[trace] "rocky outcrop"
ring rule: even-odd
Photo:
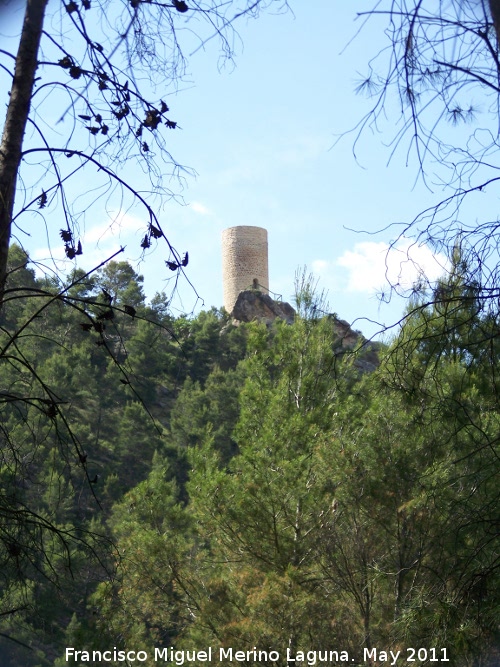
[[[270,325],[274,320],[278,318],[283,320],[289,324],[293,323],[295,316],[295,311],[291,305],[287,303],[274,300],[267,294],[256,290],[246,290],[239,293],[232,314],[237,323],[244,322],[258,321]]]
[[[328,317],[333,321],[334,332],[338,338],[335,349],[340,355],[351,352],[354,356],[353,362],[354,366],[363,372],[372,372],[379,366],[380,362],[378,354],[381,346],[376,342],[368,341],[360,332],[353,330],[347,321],[339,319],[331,313]]]
[[[232,312],[234,325],[256,321],[262,322],[269,326],[278,318],[289,324],[293,323],[296,313],[293,307],[288,303],[274,300],[268,294],[255,290],[247,290],[239,293],[237,300]],[[331,314],[327,316],[333,323],[333,328],[335,336],[334,343],[334,349],[339,357],[349,354],[353,354],[353,365],[363,372],[373,372],[380,364],[378,353],[381,344],[366,340],[361,333],[351,328],[348,322],[340,319],[335,314]]]
[[[333,321],[333,328],[340,341],[341,347],[353,348],[358,346],[362,337],[360,333],[352,329],[347,321],[338,319],[334,314],[328,315],[329,319]]]

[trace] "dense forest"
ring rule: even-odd
[[[346,352],[336,337],[332,318],[322,314],[310,282],[303,281],[296,296],[297,316],[292,326],[278,320],[271,326],[256,322],[234,326],[228,313],[213,309],[193,317],[172,317],[166,295],[159,293],[146,304],[142,278],[126,262],[110,262],[90,275],[75,271],[64,280],[36,277],[20,247],[11,247],[8,284],[0,322],[0,660],[2,667],[60,667],[67,664],[154,664],[152,648],[258,650],[279,652],[278,665],[299,665],[301,652],[336,651],[341,664],[383,664],[382,650],[402,651],[406,665],[407,648],[421,649],[411,664],[494,665],[499,655],[499,485],[500,379],[498,375],[499,319],[484,311],[474,286],[465,284],[459,256],[450,275],[423,301],[414,300],[397,334],[379,351],[380,365],[373,373],[360,372],[355,350]],[[66,646],[91,652],[124,649],[148,652],[147,662],[66,660]],[[263,660],[249,658],[244,664],[274,664]]]

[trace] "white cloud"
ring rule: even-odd
[[[147,228],[147,223],[146,221],[128,213],[119,212],[110,220],[85,229],[82,242],[86,244],[90,244],[95,243],[100,244],[115,241],[117,237],[121,239],[126,237],[133,233],[145,232]]]
[[[55,271],[63,275],[67,274],[75,267],[79,267],[87,271],[97,266],[109,258],[120,250],[121,246],[116,243],[103,247],[89,246],[88,251],[84,250],[82,256],[77,257],[73,260],[67,259],[65,253],[63,245],[50,249],[46,247],[36,249],[30,253],[30,258],[39,266],[34,268],[41,274],[47,272]],[[115,261],[121,261],[129,258],[120,253],[115,257]]]
[[[335,263],[346,270],[347,286],[348,291],[369,293],[382,290],[389,284],[396,286],[404,290],[409,290],[423,275],[428,281],[433,282],[445,273],[448,265],[446,257],[441,254],[435,254],[427,245],[418,245],[407,239],[403,239],[391,247],[386,242],[364,242],[356,244],[353,250],[346,251]]]
[[[140,237],[146,232],[148,223],[146,220],[124,212],[115,213],[111,212],[109,220],[92,226],[87,226],[76,239],[81,241],[84,253],[73,260],[66,259],[63,240],[58,239],[51,248],[46,247],[38,248],[29,253],[32,259],[51,270],[55,270],[64,274],[69,272],[75,265],[87,271],[100,264],[127,245],[127,253],[120,253],[114,260],[119,261],[127,260],[132,262],[136,261],[140,254]]]
[[[322,276],[328,271],[329,263],[325,260],[319,259],[317,260],[313,260],[311,267],[313,274],[318,276]]]
[[[53,269],[54,265],[62,269],[63,271],[71,268],[71,262],[65,257],[64,247],[61,242],[61,245],[49,250],[49,247],[37,248],[29,252],[30,258],[35,262],[39,262],[43,265],[50,265]]]
[[[386,291],[390,285],[398,287],[400,291],[410,290],[417,281],[423,277],[432,283],[445,273],[449,265],[445,255],[433,253],[427,245],[418,245],[405,238],[391,247],[385,242],[363,242],[355,244],[353,249],[347,250],[338,258],[332,261],[317,259],[311,263],[312,272],[321,279],[321,284],[334,291],[344,291],[371,294]]]
[[[329,147],[328,142],[325,137],[304,135],[296,137],[294,143],[276,151],[276,158],[284,165],[295,167],[304,165],[316,159],[322,155],[325,155]]]
[[[371,292],[380,289],[385,282],[385,259],[388,248],[387,244],[383,242],[365,242],[356,244],[353,250],[347,250],[336,262],[337,265],[347,270],[347,288],[351,291]]]
[[[194,211],[196,213],[198,213],[202,215],[209,215],[210,211],[206,206],[199,202],[194,201],[189,204],[190,209]]]

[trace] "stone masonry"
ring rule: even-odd
[[[257,289],[265,293],[269,292],[268,261],[268,251],[267,230],[263,228],[254,226],[238,226],[225,229],[222,233],[223,285],[223,300],[225,309],[230,313],[232,312],[238,296],[240,292],[250,289]]]

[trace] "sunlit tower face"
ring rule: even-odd
[[[250,289],[257,289],[267,294],[269,290],[268,261],[268,249],[267,230],[263,228],[254,226],[236,226],[223,230],[222,235],[223,282],[223,300],[225,309],[231,313],[240,292]]]

